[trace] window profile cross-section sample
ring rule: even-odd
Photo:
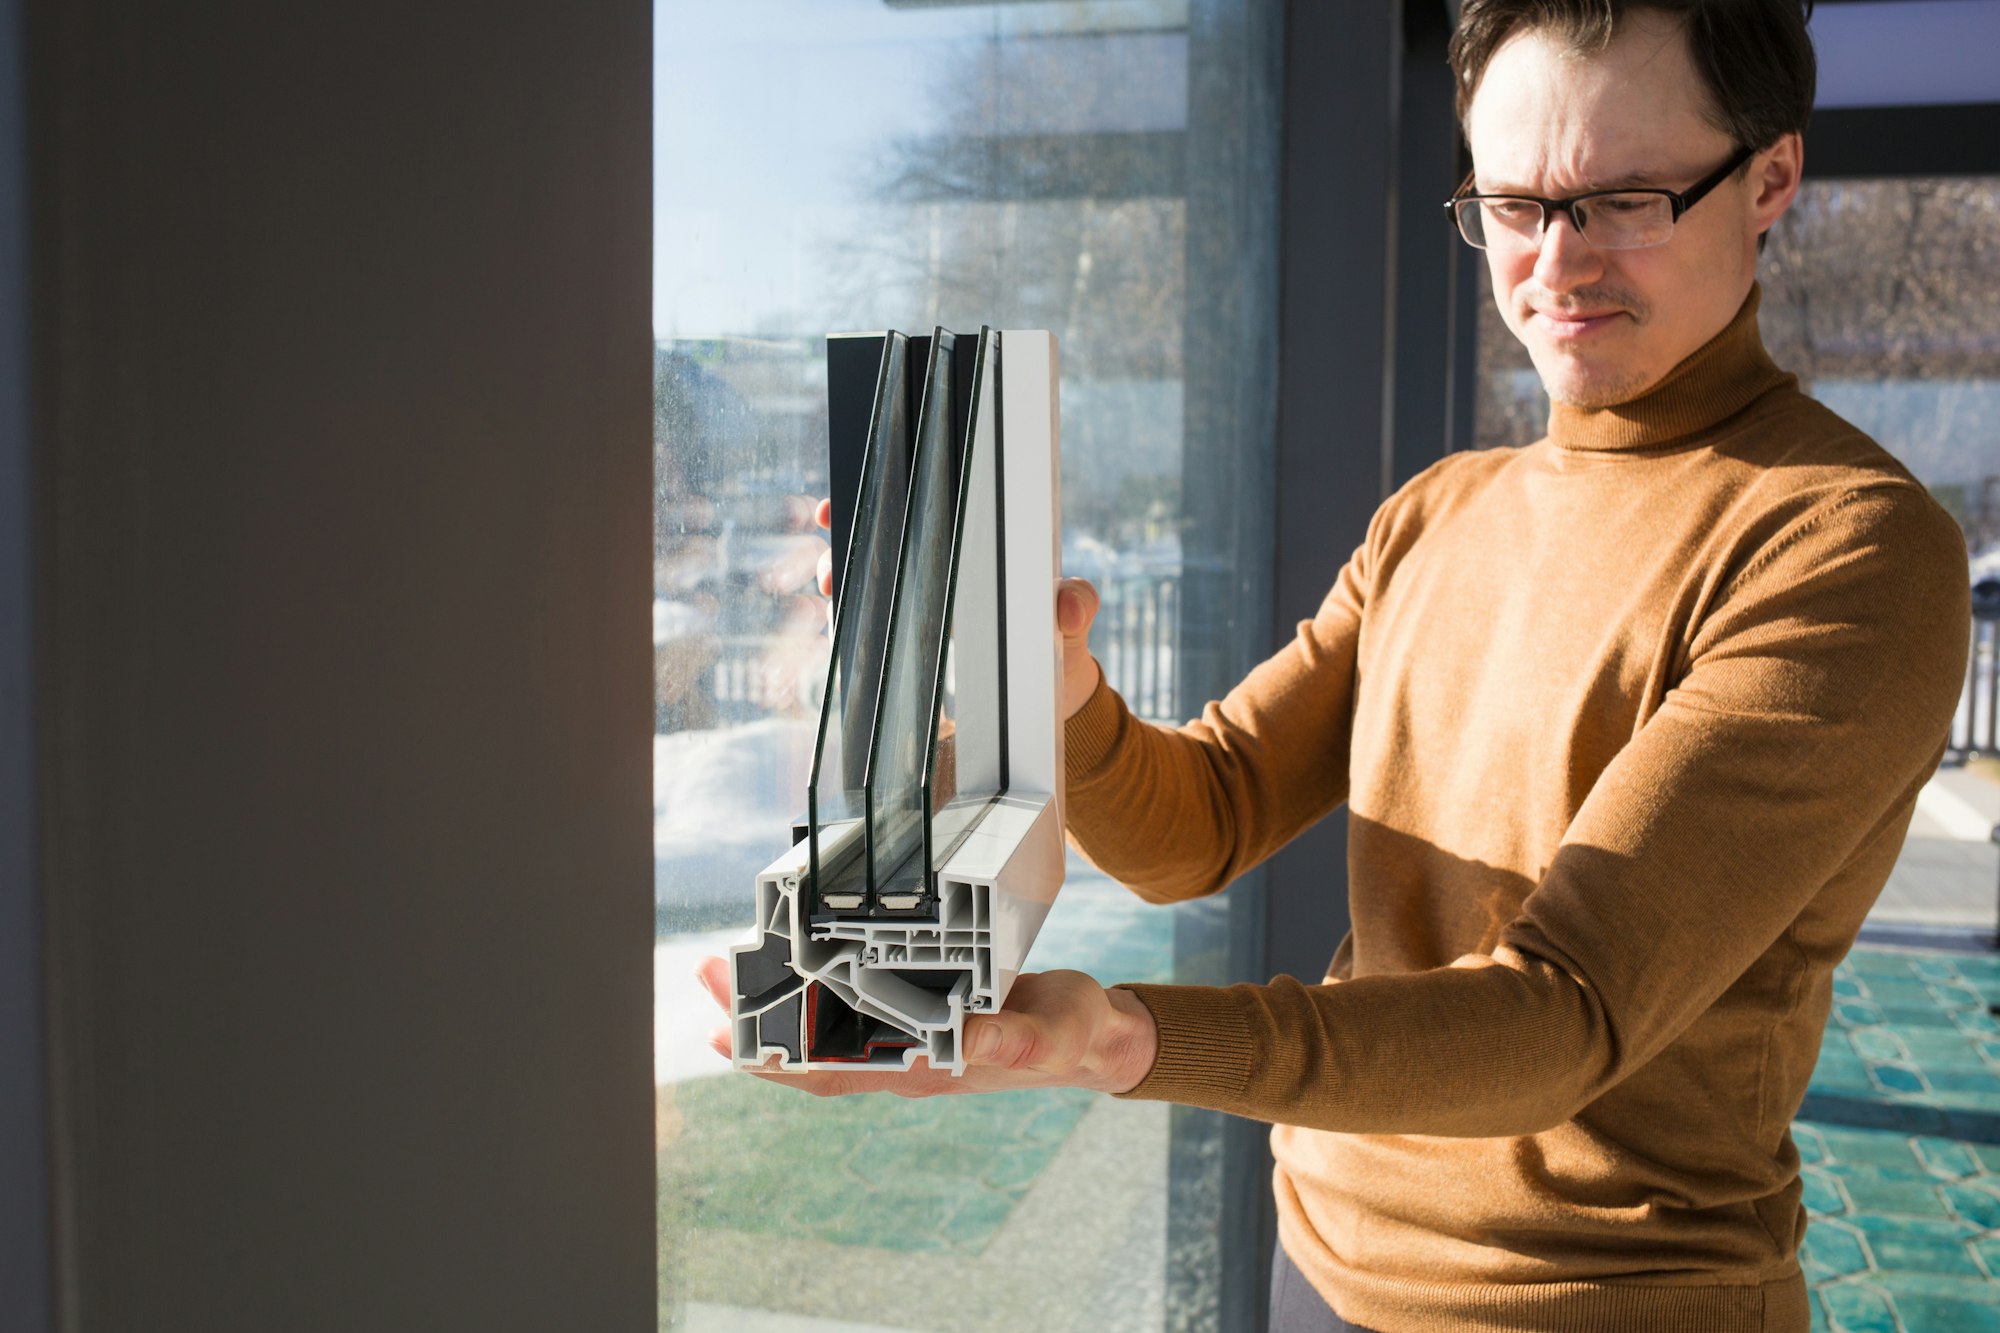
[[[839,577],[829,666],[802,838],[757,878],[755,938],[731,950],[733,1046],[736,1064],[807,1068],[908,1067],[916,1058],[961,1073],[964,1018],[1001,1007],[1063,878],[1062,747],[1057,715],[1062,660],[1053,599],[1059,572],[1057,354],[1051,334],[985,329],[972,334],[854,335],[829,339],[830,380],[873,362],[874,390],[868,415],[831,410]],[[842,458],[860,454],[859,483],[844,496]]]

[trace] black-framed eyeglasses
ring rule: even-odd
[[[1471,177],[1446,205],[1466,242],[1482,250],[1496,245],[1517,249],[1539,248],[1550,213],[1559,211],[1567,215],[1577,231],[1597,249],[1614,250],[1646,248],[1666,243],[1681,216],[1754,156],[1756,150],[1743,148],[1712,173],[1682,192],[1658,188],[1632,188],[1594,191],[1559,199],[1520,195],[1465,193]]]

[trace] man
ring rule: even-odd
[[[1022,976],[1004,1014],[969,1025],[967,1077],[828,1074],[792,1078],[812,1091],[929,1093],[1062,1083],[1211,1107],[1272,1121],[1283,1254],[1273,1278],[1277,1329],[1805,1330],[1809,1307],[1796,1253],[1805,1225],[1789,1123],[1802,1100],[1831,1002],[1831,975],[1888,875],[1920,787],[1939,757],[1963,676],[1968,595],[1964,546],[1954,524],[1899,465],[1771,366],[1756,333],[1757,244],[1796,194],[1814,74],[1802,12],[1792,0],[1704,0],[1642,8],[1601,0],[1467,0],[1452,51],[1475,172],[1451,210],[1469,242],[1484,247],[1500,312],[1529,349],[1554,404],[1548,437],[1528,448],[1451,455],[1386,502],[1314,620],[1200,720],[1174,731],[1136,722],[1082,649],[1095,594],[1063,590],[1070,826],[1078,847],[1142,896],[1163,902],[1215,891],[1342,803],[1348,805],[1352,929],[1320,985],[1102,987],[1077,973]]]

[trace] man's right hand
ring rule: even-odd
[[[1094,585],[1083,579],[1065,578],[1058,584],[1056,605],[1057,625],[1062,637],[1063,664],[1062,717],[1063,722],[1081,709],[1094,691],[1101,673],[1087,646],[1088,632],[1101,603]],[[832,554],[830,550],[821,554],[818,570],[818,585],[821,595],[830,597],[832,585]],[[815,522],[822,528],[831,529],[831,502],[823,499],[815,509]]]

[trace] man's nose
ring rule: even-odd
[[[1545,222],[1534,273],[1537,282],[1550,291],[1561,291],[1597,281],[1603,274],[1602,254],[1587,241],[1566,212],[1553,210]]]

